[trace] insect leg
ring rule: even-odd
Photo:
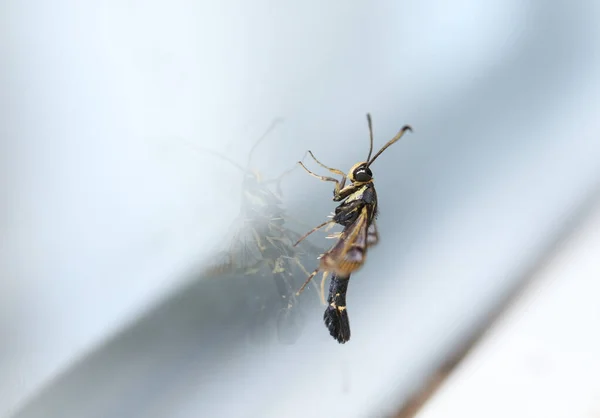
[[[255,228],[254,229],[252,226],[251,231],[256,241],[256,243],[258,247],[261,252],[262,253],[267,248],[263,245],[259,235]]]
[[[293,301],[290,299],[293,298],[293,293],[285,277],[286,270],[285,261],[283,257],[279,257],[272,265],[272,272],[276,287],[278,291],[280,298],[281,306],[287,309],[291,308]]]
[[[302,331],[304,324],[304,317],[299,305],[297,303],[295,292],[290,281],[292,277],[290,261],[288,257],[282,256],[277,259],[273,272],[273,276],[278,291],[281,304],[278,310],[276,319],[277,327],[277,334],[279,342],[283,344],[293,344],[299,337]]]
[[[297,163],[302,166],[304,170],[314,177],[315,177],[323,181],[328,181],[336,183],[336,185],[340,183],[337,179],[331,177],[323,176],[318,175],[311,171],[300,161]]]
[[[301,287],[296,294],[296,296],[298,296],[303,292],[305,288],[319,271],[320,269],[319,267],[312,272]]]
[[[321,224],[314,228],[310,231],[301,237],[293,246],[295,247],[302,241],[311,234],[321,228],[329,224],[335,223],[335,221],[331,219]]]
[[[268,184],[275,183],[276,185],[277,194],[281,196],[283,195],[281,185],[283,178],[287,175],[291,173],[296,169],[297,165],[295,163],[293,167],[284,172],[280,175],[277,177],[273,179],[263,181],[263,184],[267,185]]]
[[[321,282],[320,289],[320,295],[321,301],[323,305],[327,305],[326,301],[325,300],[325,293],[324,287],[326,279],[328,275],[328,272],[324,272]]]
[[[332,168],[325,165],[318,160],[310,150],[308,152],[313,159],[322,167],[333,173],[341,176],[341,182],[337,183],[336,186],[335,190],[335,194],[338,195],[340,191],[344,188],[347,178],[345,173],[338,169]]]
[[[308,276],[309,275],[310,275],[303,265],[298,259],[299,258],[293,257],[293,259],[292,259],[298,266],[302,271],[304,273]]]
[[[346,179],[345,175],[342,179],[342,182],[341,182],[334,178],[325,176],[321,176],[314,173],[307,168],[306,167],[300,160],[297,164],[300,164],[303,168],[306,171],[312,176],[324,181],[334,182],[335,183],[334,194],[335,195],[337,196],[344,186],[345,184]]]
[[[335,174],[342,176],[343,180],[341,181],[345,181],[346,176],[345,173],[338,169],[328,167],[319,161],[310,150],[308,152],[313,159],[322,167]]]

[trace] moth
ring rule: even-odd
[[[324,318],[324,322],[332,337],[340,343],[348,342],[351,335],[346,303],[346,294],[351,274],[360,269],[365,263],[368,249],[378,243],[379,237],[376,222],[378,211],[378,203],[371,165],[386,149],[402,138],[406,131],[413,131],[407,124],[373,156],[373,132],[371,115],[367,114],[370,142],[369,152],[366,160],[353,165],[347,174],[337,169],[328,167],[322,163],[309,150],[308,152],[317,164],[334,174],[341,176],[341,180],[331,177],[317,175],[311,171],[300,161],[298,162],[308,174],[321,180],[335,183],[333,201],[340,202],[330,219],[312,229],[298,240],[294,245],[298,245],[309,235],[323,227],[338,224],[344,227],[340,234],[333,235],[338,240],[331,249],[320,255],[319,265],[308,277],[297,293],[299,295],[319,271],[323,271],[323,283],[330,272],[332,275]]]

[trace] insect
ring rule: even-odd
[[[303,325],[303,318],[296,299],[296,291],[295,279],[300,274],[304,275],[308,274],[301,261],[304,256],[317,256],[323,250],[306,241],[300,249],[292,245],[301,236],[286,225],[290,219],[283,207],[282,201],[281,180],[294,169],[290,169],[274,179],[264,179],[259,172],[250,169],[253,154],[259,145],[281,120],[275,120],[269,128],[256,142],[250,150],[246,167],[217,152],[208,149],[204,150],[228,162],[244,173],[240,212],[230,231],[229,248],[221,255],[222,260],[206,269],[203,276],[220,276],[228,274],[245,277],[248,288],[249,300],[257,314],[250,318],[249,329],[262,330],[264,323],[274,316],[277,324],[278,341],[288,344],[295,342]],[[278,297],[277,303],[264,298],[264,293],[256,292],[257,286],[252,286],[251,282],[264,281],[269,275],[273,279]],[[250,338],[257,340],[263,337],[257,336]],[[271,313],[276,308],[275,316]]]
[[[348,342],[351,334],[346,304],[346,293],[351,274],[360,269],[365,262],[368,248],[376,244],[379,238],[375,220],[378,212],[378,204],[371,165],[385,150],[400,139],[406,131],[413,131],[407,124],[372,157],[373,145],[373,132],[371,115],[367,114],[370,142],[369,154],[366,160],[355,164],[346,175],[340,170],[326,166],[317,159],[310,150],[308,152],[317,164],[335,174],[341,176],[341,180],[325,176],[320,176],[312,172],[300,161],[298,163],[312,176],[324,181],[335,183],[332,201],[341,202],[336,208],[330,219],[309,231],[296,242],[296,246],[309,235],[323,227],[338,224],[343,227],[343,231],[330,237],[338,239],[335,245],[319,257],[319,265],[308,277],[297,293],[298,296],[319,271],[323,271],[322,287],[328,273],[332,274],[327,305],[324,315],[324,321],[332,337],[340,343]]]

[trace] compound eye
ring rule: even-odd
[[[372,174],[371,170],[367,167],[362,166],[356,169],[354,173],[354,177],[355,181],[360,182],[367,182],[371,180],[372,178]]]

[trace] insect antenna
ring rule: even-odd
[[[188,143],[189,146],[197,152],[205,152],[213,155],[229,163],[238,169],[242,172],[247,174],[251,174],[250,170],[241,166],[241,165],[225,155],[211,149],[196,145],[187,140],[183,140]]]
[[[251,149],[248,156],[247,167],[249,168],[251,163],[254,152],[258,146],[269,134],[279,123],[283,122],[283,118],[278,118],[274,119],[269,127],[262,136],[258,138],[258,139],[254,144]]]
[[[399,140],[403,136],[406,131],[412,131],[412,129],[409,125],[405,125],[393,138],[389,141],[377,152],[373,158],[367,160],[367,165],[365,166],[369,167],[378,157],[380,155],[390,146],[392,145]]]
[[[223,154],[213,150],[193,143],[186,139],[182,138],[182,141],[186,142],[190,148],[197,152],[205,152],[213,155],[229,163],[241,171],[246,174],[253,174],[250,168],[252,157],[257,147],[268,135],[276,126],[284,120],[281,118],[275,118],[267,130],[258,139],[254,144],[251,149],[248,158],[247,165],[245,168],[240,164],[236,162],[227,156]],[[284,175],[288,173],[287,171]]]
[[[368,156],[366,160],[368,162],[370,161],[372,153],[373,148],[373,144],[374,140],[373,138],[372,121],[370,113],[367,113],[367,118],[369,130],[370,140],[370,147]]]
[[[263,184],[267,185],[268,184],[276,183],[276,185],[277,191],[279,195],[283,195],[282,194],[281,184],[284,177],[290,174],[295,170],[296,170],[298,166],[297,162],[293,167],[287,170],[281,174],[277,177],[273,179],[263,181]],[[307,151],[301,161],[304,161],[305,158],[308,152]]]

